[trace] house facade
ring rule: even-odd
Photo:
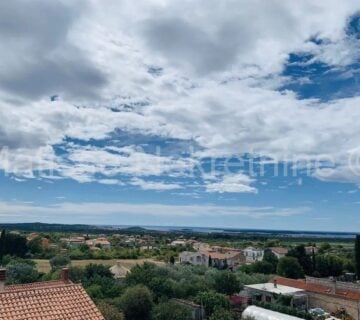
[[[255,248],[253,247],[247,247],[243,252],[245,257],[246,263],[253,263],[257,261],[262,261],[264,256],[264,250]]]
[[[201,265],[205,266],[209,266],[209,258],[206,254],[199,252],[193,252],[185,251],[179,254],[179,262],[182,264]]]

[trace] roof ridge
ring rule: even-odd
[[[3,290],[0,290],[0,294],[17,292],[26,291],[31,291],[49,289],[55,288],[64,287],[78,286],[80,284],[76,284],[70,281],[69,282],[65,282],[61,280],[50,280],[52,281],[48,281],[29,283],[21,284],[17,284],[6,286],[5,286]]]

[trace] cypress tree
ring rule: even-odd
[[[357,235],[355,241],[355,259],[356,271],[357,279],[360,279],[360,235]]]

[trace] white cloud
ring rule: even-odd
[[[139,186],[142,190],[152,190],[163,191],[168,190],[181,189],[182,187],[181,185],[172,183],[167,183],[150,181],[146,181],[142,179],[141,179],[136,178],[131,180],[131,184],[135,186]]]
[[[223,176],[220,180],[206,184],[206,192],[217,192],[222,193],[226,192],[231,193],[257,193],[257,189],[251,186],[254,181],[255,180],[246,175],[241,173],[236,174],[228,175]]]
[[[199,205],[170,205],[153,203],[137,204],[125,203],[97,202],[75,203],[67,202],[46,206],[39,206],[32,204],[13,202],[0,202],[0,208],[1,216],[6,217],[8,221],[13,217],[14,222],[19,216],[21,219],[26,218],[26,221],[34,221],[33,218],[53,219],[57,216],[70,215],[79,218],[87,216],[90,220],[92,216],[105,215],[114,215],[118,217],[130,215],[165,217],[217,217],[240,216],[256,218],[271,217],[289,217],[295,215],[307,214],[311,209],[307,207],[289,208],[239,206]]]

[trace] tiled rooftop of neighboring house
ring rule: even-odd
[[[309,292],[317,293],[327,295],[335,296],[341,298],[353,300],[360,301],[360,292],[358,291],[341,288],[336,287],[336,283],[334,282],[333,286],[327,286],[304,280],[306,279],[298,279],[298,280],[280,277],[275,277],[274,280],[276,280],[278,284],[288,286],[305,290]]]
[[[64,280],[5,286],[0,289],[0,320],[86,320],[105,320],[93,302],[87,294],[81,285],[75,284],[63,277]]]
[[[288,253],[288,249],[287,248],[279,247],[271,247],[270,250],[277,253],[281,255],[286,255]]]
[[[238,251],[229,251],[221,252],[214,250],[201,250],[200,252],[205,255],[207,256],[211,256],[212,259],[217,259],[222,260],[234,258],[241,255],[242,253]]]

